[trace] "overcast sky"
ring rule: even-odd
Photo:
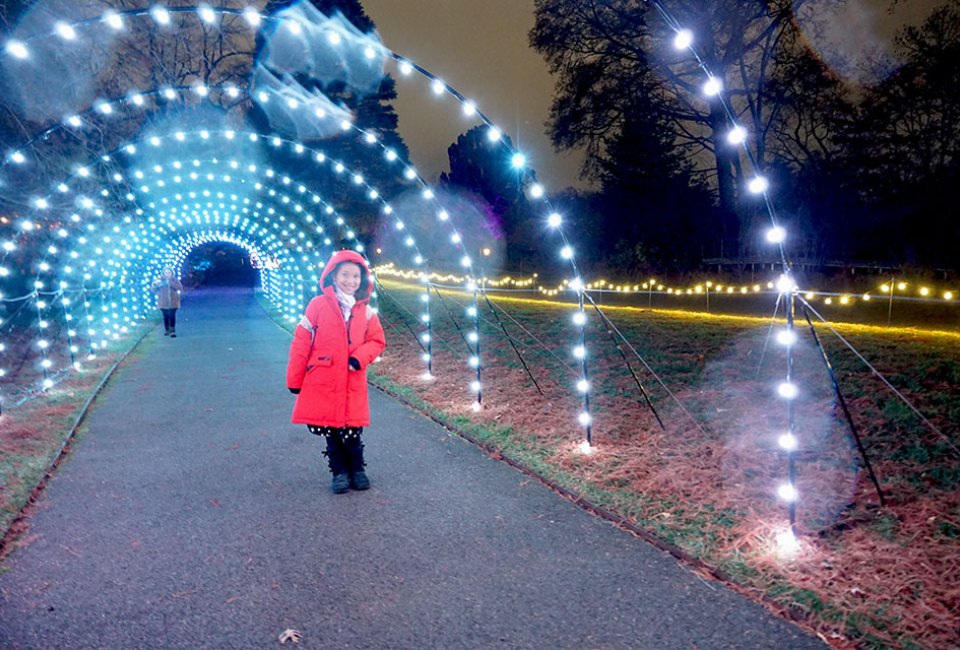
[[[515,145],[526,153],[540,180],[551,193],[571,185],[583,187],[577,176],[583,157],[578,153],[556,154],[545,132],[555,85],[541,56],[528,47],[528,34],[534,23],[533,0],[361,0],[387,47],[421,65],[476,102],[479,108],[513,138]],[[404,78],[397,76],[399,97],[395,103],[400,119],[400,131],[410,147],[412,159],[428,179],[448,168],[446,148],[475,123],[463,117],[452,98],[436,99],[421,76]],[[829,61],[838,49],[849,60],[874,47],[887,47],[898,24],[918,22],[943,0],[901,0],[892,16],[888,11],[890,0],[850,0],[836,18],[829,20],[828,35],[835,51],[825,58]],[[825,55],[831,48],[822,43]]]
[[[554,84],[542,58],[528,46],[527,34],[534,24],[533,0],[361,0],[366,12],[374,21],[386,46],[424,67],[476,102],[479,109],[508,133],[517,147],[526,153],[541,182],[552,192],[577,182],[581,155],[556,155],[545,133]],[[412,158],[427,178],[448,168],[447,147],[477,122],[462,117],[459,108],[451,98],[436,101],[423,77],[397,78],[399,97],[395,104],[400,118],[400,130],[411,150]]]

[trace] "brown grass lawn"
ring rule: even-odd
[[[403,320],[416,330],[417,296],[409,287],[386,282],[381,306],[390,344],[376,372],[455,424],[485,427],[487,440],[547,477],[573,489],[735,580],[742,591],[773,598],[777,607],[839,647],[958,647],[960,641],[960,466],[956,451],[960,418],[960,334],[847,325],[837,328],[931,423],[926,425],[825,327],[817,327],[885,495],[883,508],[850,435],[819,352],[805,324],[796,351],[795,372],[802,394],[796,401],[798,521],[802,550],[785,558],[774,541],[787,524],[786,509],[775,490],[786,478],[786,459],[775,441],[788,422],[786,408],[773,389],[787,371],[783,348],[768,338],[770,320],[611,307],[603,311],[638,354],[620,345],[666,427],[661,430],[617,348],[596,314],[591,312],[587,337],[592,388],[593,453],[585,455],[578,449],[584,435],[575,418],[583,406],[574,388],[579,372],[570,351],[575,337],[572,306],[490,296],[544,395],[537,391],[488,306],[482,304],[483,410],[473,412],[467,349],[452,321],[466,329],[468,294],[443,291],[443,301],[433,294],[434,380],[423,381],[422,351]]]

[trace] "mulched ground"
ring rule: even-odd
[[[434,311],[434,380],[423,381],[422,351],[402,320],[413,323],[417,297],[395,286],[382,304],[390,345],[377,370],[391,380],[412,387],[429,404],[453,416],[513,429],[512,439],[540,451],[549,467],[606,494],[608,506],[660,537],[734,577],[748,590],[774,596],[783,607],[837,647],[947,648],[960,646],[960,463],[950,447],[957,445],[957,406],[960,400],[960,337],[852,327],[843,330],[942,432],[924,426],[863,366],[832,341],[825,343],[887,501],[883,507],[850,435],[818,350],[809,337],[796,347],[795,372],[802,396],[796,400],[797,464],[799,553],[785,556],[776,541],[786,528],[786,509],[775,490],[786,478],[786,459],[776,442],[787,421],[786,408],[772,389],[786,374],[785,354],[773,343],[765,348],[769,323],[638,310],[606,312],[657,376],[624,350],[666,427],[661,429],[598,317],[588,331],[594,424],[592,454],[582,454],[583,431],[575,422],[582,405],[574,390],[578,365],[569,353],[574,337],[570,308],[493,298],[543,394],[537,391],[489,309],[483,309],[484,408],[474,413],[469,385],[474,376],[466,364],[467,349],[452,321],[464,327],[467,296],[450,292]]]

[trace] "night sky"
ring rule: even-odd
[[[567,186],[585,187],[577,175],[583,157],[577,152],[556,155],[545,131],[555,84],[541,56],[528,47],[528,33],[534,24],[532,0],[360,0],[369,16],[373,19],[386,46],[426,68],[477,103],[479,108],[513,138],[515,145],[526,153],[539,178],[551,193]],[[446,148],[461,134],[476,123],[462,117],[452,98],[435,99],[422,77],[398,78],[399,98],[395,103],[400,119],[400,130],[411,150],[412,159],[428,179],[448,168]],[[901,0],[889,15],[890,0],[850,0],[835,19],[828,19],[826,39],[814,37],[812,28],[807,33],[828,61],[838,60],[834,53],[837,49],[854,62],[860,53],[876,48],[888,48],[897,25],[918,22],[943,0]],[[818,9],[814,14],[819,20],[830,15]],[[818,0],[823,4],[835,4],[834,0]],[[848,70],[848,77],[858,72]]]
[[[361,0],[366,12],[374,21],[386,46],[421,65],[476,102],[479,109],[511,136],[515,145],[525,153],[549,192],[578,183],[578,170],[583,157],[576,155],[556,155],[545,133],[554,83],[542,58],[528,47],[527,34],[534,24],[533,0]],[[460,110],[452,98],[436,100],[423,77],[398,78],[399,98],[395,104],[400,117],[400,130],[411,150],[412,159],[428,178],[448,168],[446,148],[462,133],[478,123],[461,116]]]

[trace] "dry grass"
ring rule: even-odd
[[[100,352],[95,360],[84,360],[82,373],[69,373],[49,391],[38,393],[31,399],[29,392],[4,397],[4,411],[0,419],[0,532],[4,533],[0,557],[12,550],[13,546],[29,542],[26,521],[15,523],[23,510],[46,479],[48,472],[69,446],[69,439],[86,403],[101,384],[104,377],[116,363],[140,339],[137,331],[132,336]],[[9,407],[11,402],[18,404],[13,408]]]
[[[786,374],[783,350],[763,347],[769,327],[756,319],[715,318],[637,310],[604,310],[662,380],[662,386],[635,356],[629,358],[667,429],[660,429],[606,332],[593,322],[588,332],[594,421],[594,453],[582,454],[576,416],[582,407],[572,388],[577,377],[568,350],[573,341],[571,307],[502,300],[496,302],[557,353],[558,361],[518,328],[509,326],[545,395],[539,395],[494,321],[484,325],[484,407],[474,414],[468,385],[474,375],[466,366],[467,349],[443,310],[434,310],[434,381],[424,382],[420,347],[399,320],[413,318],[393,301],[398,301],[415,313],[414,297],[398,286],[388,286],[390,296],[382,302],[390,345],[377,371],[391,381],[411,387],[431,408],[491,429],[490,439],[548,475],[736,580],[742,591],[773,598],[773,606],[839,647],[943,648],[960,646],[960,463],[942,436],[923,426],[876,377],[831,339],[825,343],[887,500],[883,508],[850,436],[817,349],[810,341],[796,347],[797,383],[804,389],[796,404],[798,490],[797,527],[803,548],[786,557],[775,542],[787,525],[786,509],[774,492],[786,476],[786,460],[775,440],[786,424],[786,409],[773,394],[773,385]],[[960,388],[960,336],[878,328],[846,327],[842,332],[956,444]],[[445,297],[461,327],[465,320],[452,304],[467,297],[450,294]]]

